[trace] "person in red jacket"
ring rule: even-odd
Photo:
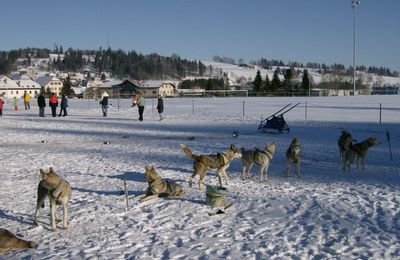
[[[58,104],[58,99],[55,93],[52,93],[52,94],[49,99],[49,105],[51,108],[53,118],[54,117],[56,117],[56,111]]]

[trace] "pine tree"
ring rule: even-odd
[[[294,76],[291,68],[285,70],[284,81],[283,86],[284,84],[284,90],[285,92],[289,92],[293,91],[292,86],[292,80],[293,76]]]
[[[262,79],[261,75],[260,70],[258,70],[254,80],[253,83],[253,91],[257,93],[256,94],[261,91],[262,85]]]
[[[309,70],[305,69],[304,68],[302,80],[301,87],[302,90],[305,95],[308,95],[310,88],[310,80],[309,76],[308,71]]]
[[[270,92],[271,90],[271,83],[269,79],[268,74],[267,74],[265,79],[264,88],[264,92]]]
[[[277,92],[280,88],[281,86],[281,82],[279,78],[279,74],[280,70],[279,67],[277,67],[274,72],[273,77],[271,83],[271,89],[273,92]]]
[[[72,89],[72,84],[70,80],[70,78],[68,75],[67,77],[64,81],[63,79],[63,86],[60,93],[61,95],[65,95],[64,94],[70,97],[74,95],[75,94],[73,90]]]

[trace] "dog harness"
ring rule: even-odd
[[[266,155],[271,162],[273,155],[273,153],[267,149],[266,151],[260,150],[256,148],[257,151]],[[255,159],[256,153],[254,153],[253,156],[253,161],[256,161],[256,157]]]
[[[219,153],[216,155],[210,155],[204,156],[208,159],[214,164],[215,168],[217,168],[217,171],[221,169],[224,165],[227,165],[225,164],[229,162],[225,159],[227,155],[224,153]],[[216,158],[222,158],[222,165],[219,165]]]

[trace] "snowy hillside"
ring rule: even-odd
[[[400,96],[357,96],[353,97],[308,98],[251,98],[165,99],[165,121],[158,121],[154,100],[147,100],[143,122],[136,121],[138,109],[130,107],[129,101],[111,100],[109,117],[103,117],[97,100],[70,100],[69,116],[52,118],[47,107],[45,118],[38,118],[38,110],[33,101],[31,110],[14,111],[10,104],[5,104],[4,116],[0,118],[2,152],[0,156],[1,168],[0,226],[24,238],[38,242],[37,249],[13,251],[0,255],[1,259],[262,259],[397,259],[400,253],[399,191],[400,183]],[[241,171],[241,160],[234,160],[229,169],[228,201],[235,205],[224,214],[209,217],[207,213],[211,210],[205,203],[205,192],[188,186],[188,180],[193,171],[193,162],[184,155],[178,144],[184,143],[196,154],[208,154],[226,151],[230,144],[247,148],[258,147],[262,149],[269,142],[275,142],[277,148],[269,170],[269,183],[259,183],[258,167],[252,167],[253,179],[243,181],[239,178]],[[38,227],[33,225],[39,169],[53,168],[70,182],[73,191],[69,209],[69,230],[62,230],[60,223],[56,232],[50,232],[49,207],[42,209]],[[348,129],[359,142],[374,135],[382,142],[369,150],[365,162],[365,170],[353,168],[349,171],[342,170],[339,164],[337,141],[342,129]],[[185,196],[175,199],[165,199],[143,204],[134,199],[148,187],[143,175],[146,165],[153,165],[162,177],[174,180],[183,186]],[[256,131],[261,120],[289,103],[302,103],[284,116],[291,129],[290,134],[261,134]],[[291,140],[295,136],[300,140],[302,152],[301,171],[303,178],[285,177],[285,152]],[[126,210],[123,189],[123,180],[127,180],[130,210]],[[205,184],[217,184],[217,179],[214,173],[207,173]],[[393,161],[391,161],[386,131],[390,132]],[[382,104],[382,124],[379,124],[379,104]],[[233,131],[239,132],[237,138],[232,135]]]
[[[253,68],[245,67],[240,67],[239,65],[235,65],[223,63],[211,62],[204,61],[203,63],[207,66],[211,65],[215,70],[220,69],[224,73],[226,73],[233,84],[243,78],[247,79],[249,81],[253,81],[255,77],[258,70],[260,70],[261,75],[264,80],[267,74],[271,81],[275,68],[274,66],[271,71],[257,66]],[[378,82],[382,85],[388,84],[393,85],[400,84],[400,77],[391,77],[383,76],[371,75],[371,81],[369,82],[370,86]],[[308,69],[309,74],[311,75],[314,83],[318,84],[323,80],[323,76],[314,69]],[[362,72],[358,72],[363,75],[364,80],[366,81],[369,75],[369,74]],[[297,68],[302,72],[305,68]],[[280,75],[280,79],[283,80],[283,75]]]

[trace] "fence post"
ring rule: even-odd
[[[154,113],[154,98],[151,98],[152,102],[152,113]]]
[[[305,107],[305,119],[307,122],[307,102],[306,100]]]
[[[119,89],[118,96],[118,112],[120,108],[120,91]]]
[[[129,211],[129,204],[128,202],[129,200],[127,188],[127,183],[125,178],[124,181],[124,192],[126,203],[126,210]]]
[[[380,107],[379,120],[379,124],[381,124],[382,120],[382,105],[380,102]]]
[[[245,101],[243,99],[243,118],[245,115]]]
[[[192,113],[193,117],[195,114],[194,103],[194,99],[192,99]]]

